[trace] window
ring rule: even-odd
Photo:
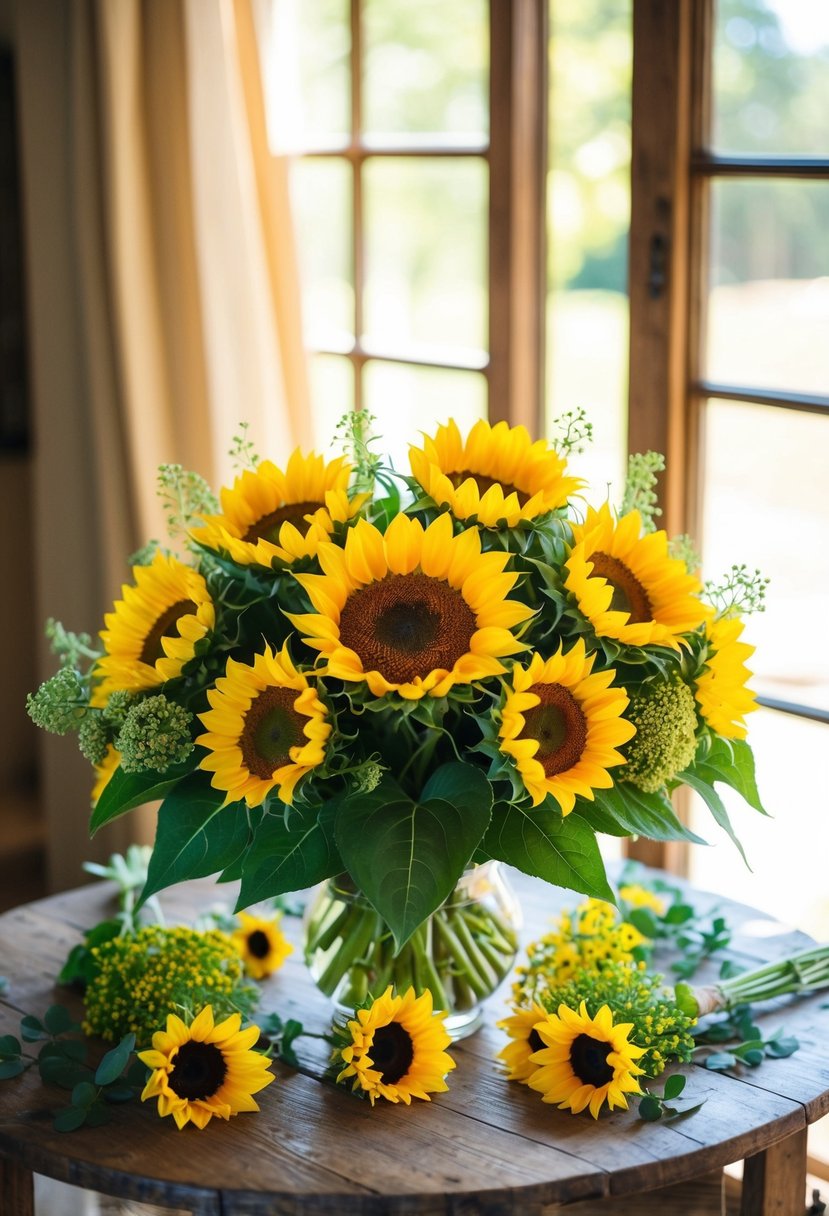
[[[379,417],[390,455],[403,467],[408,440],[451,414],[466,428],[478,417],[503,418],[511,401],[521,403],[518,419],[537,429],[541,411],[543,260],[543,156],[545,58],[544,7],[533,0],[462,0],[414,5],[404,0],[328,0],[300,4],[277,0],[277,13],[294,28],[285,41],[297,48],[302,120],[286,141],[299,154],[294,179],[305,280],[305,331],[312,354],[312,386],[317,432],[324,442],[344,409],[367,407]]]

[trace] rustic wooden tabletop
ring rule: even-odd
[[[732,1075],[689,1066],[685,1097],[704,1104],[698,1112],[676,1122],[643,1123],[633,1109],[594,1120],[557,1111],[525,1087],[504,1081],[492,1061],[505,1040],[494,1024],[502,1013],[506,987],[490,1001],[483,1029],[452,1049],[458,1063],[447,1093],[410,1108],[381,1103],[375,1108],[320,1080],[326,1056],[323,1042],[299,1039],[300,1071],[276,1064],[277,1081],[260,1095],[261,1112],[178,1132],[169,1120],[158,1120],[154,1103],[114,1106],[110,1124],[63,1135],[52,1130],[52,1112],[66,1096],[43,1085],[35,1070],[0,1085],[0,1216],[31,1216],[31,1171],[116,1196],[191,1210],[198,1216],[379,1216],[510,1216],[535,1216],[562,1207],[569,1212],[616,1211],[612,1197],[631,1197],[699,1179],[745,1157],[744,1216],[801,1216],[804,1204],[807,1126],[829,1111],[829,1015],[825,995],[777,1005],[759,1020],[771,1032],[782,1024],[801,1041],[796,1055]],[[0,1001],[0,1034],[17,1033],[21,1012],[41,1013],[55,1000],[81,1011],[77,996],[54,987],[54,976],[82,931],[111,913],[112,887],[96,884],[16,909],[0,917],[0,971],[10,982]],[[748,965],[809,945],[808,939],[743,906],[697,894],[695,903],[721,906],[735,932],[729,955]],[[261,1009],[299,1018],[308,1030],[327,1031],[331,1008],[307,976],[299,949],[265,986]],[[525,915],[525,940],[543,932],[558,907],[579,899],[516,875]],[[187,923],[223,897],[223,889],[204,881],[174,888],[162,897],[168,921]],[[285,929],[298,941],[302,929],[298,919],[285,918]]]

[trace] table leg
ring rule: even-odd
[[[742,1216],[791,1216],[805,1211],[806,1201],[807,1128],[802,1128],[785,1139],[745,1160],[740,1211]]]
[[[31,1170],[25,1169],[10,1159],[0,1159],[0,1213],[18,1216],[34,1216],[34,1197],[33,1176]]]

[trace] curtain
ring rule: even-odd
[[[152,537],[165,539],[163,512],[155,494],[155,472],[160,463],[180,463],[218,484],[229,479],[229,441],[242,420],[258,448],[279,462],[295,444],[310,445],[310,409],[300,330],[299,290],[285,167],[269,150],[252,0],[20,0],[16,11],[35,440],[33,505],[37,613],[94,633],[128,575],[126,556]],[[40,745],[43,801],[49,839],[49,880],[53,889],[78,884],[82,862],[151,836],[153,815],[143,812],[112,824],[91,843],[87,836],[90,771],[70,740],[44,736]],[[43,674],[52,672],[55,659],[41,653]]]

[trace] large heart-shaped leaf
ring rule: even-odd
[[[224,793],[211,787],[209,774],[197,771],[178,783],[159,808],[155,842],[148,869],[148,876],[139,901],[139,906],[155,893],[178,882],[214,874],[231,864],[246,847],[249,837],[249,824],[244,806],[238,803],[223,807]]]
[[[257,902],[291,891],[307,888],[341,871],[342,865],[333,838],[333,817],[340,800],[332,800],[320,809],[295,809],[288,828],[283,815],[265,815],[256,830],[254,839],[243,860],[241,889],[236,907],[237,911]]]
[[[699,844],[707,844],[704,840],[680,822],[666,795],[658,793],[647,793],[628,782],[618,782],[612,789],[597,791],[594,803],[578,798],[576,805],[577,813],[597,831],[613,835],[641,835],[657,841],[683,840]]]
[[[165,774],[155,772],[125,773],[120,766],[113,772],[93,810],[90,822],[90,835],[94,835],[104,825],[130,810],[143,804],[163,798],[192,768],[192,762],[170,767]]]
[[[548,800],[534,808],[499,803],[493,808],[492,821],[483,842],[483,847],[490,855],[552,884],[612,902],[616,900],[607,880],[603,863],[593,829],[576,812],[563,817]]]
[[[431,777],[417,801],[410,798],[388,777],[369,793],[352,795],[344,799],[335,819],[336,840],[344,862],[355,882],[392,930],[398,952],[422,922],[448,898],[486,830],[490,818],[492,799],[491,786],[482,771],[468,764],[454,763],[440,767]]]

